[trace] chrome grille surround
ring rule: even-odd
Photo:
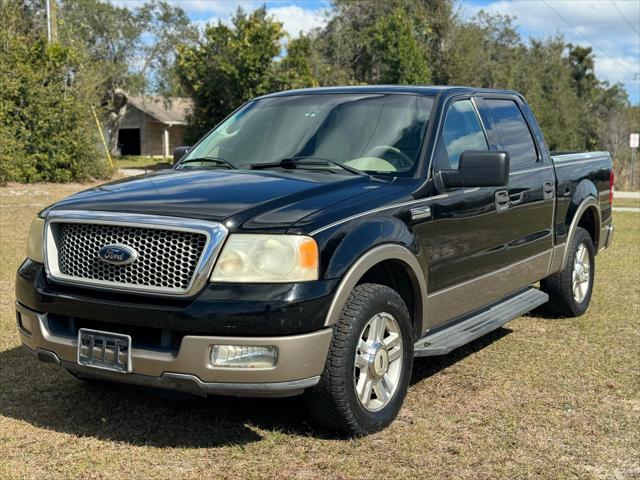
[[[45,237],[45,263],[47,275],[55,282],[108,290],[124,291],[134,293],[179,296],[191,296],[205,286],[228,231],[221,223],[173,217],[124,213],[60,210],[50,210],[46,220]],[[118,243],[136,248],[141,257],[134,263],[129,265],[112,265],[102,262],[97,256],[98,249],[110,243]]]

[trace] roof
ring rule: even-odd
[[[308,88],[276,92],[259,98],[295,95],[322,94],[328,94],[332,93],[341,94],[349,93],[394,94],[409,94],[429,96],[434,96],[441,92],[445,92],[502,93],[515,94],[516,92],[506,90],[451,86],[408,85],[368,85],[364,86],[345,86]]]
[[[129,96],[127,102],[130,105],[147,114],[162,123],[169,125],[185,125],[187,117],[193,107],[193,103],[191,99],[187,97],[177,97],[149,96]]]

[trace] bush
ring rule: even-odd
[[[0,184],[10,181],[25,182],[49,181],[58,182],[78,181],[110,174],[105,155],[98,150],[99,141],[97,128],[90,112],[95,90],[90,67],[80,52],[58,44],[47,44],[46,40],[32,29],[25,10],[9,2],[3,2],[0,11],[2,22],[0,30],[0,64],[10,66],[11,75],[0,75]]]

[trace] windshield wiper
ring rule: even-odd
[[[200,157],[198,158],[192,158],[182,161],[178,164],[176,168],[184,164],[200,162],[205,163],[214,163],[218,165],[223,165],[230,169],[236,169],[238,168],[228,161],[222,158],[216,157]]]
[[[338,167],[353,174],[360,175],[366,175],[365,173],[354,168],[326,158],[306,156],[295,156],[293,157],[288,157],[276,162],[262,163],[250,164],[251,169],[267,169],[277,167],[288,169],[293,169],[298,168],[299,165],[318,166],[326,166],[330,165]]]

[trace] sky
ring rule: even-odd
[[[640,0],[457,0],[457,7],[463,17],[471,17],[481,10],[514,16],[517,29],[523,38],[544,38],[561,33],[571,43],[592,47],[595,54],[595,68],[597,77],[612,84],[620,82],[624,85],[633,104],[640,105]],[[239,6],[250,11],[265,3],[269,12],[282,22],[286,31],[293,36],[325,24],[331,13],[331,2],[327,0],[275,0],[265,1],[243,0],[167,0],[172,4],[181,6],[193,21],[203,24],[220,20],[227,22]],[[115,3],[130,6],[137,6],[141,0],[111,0]]]

